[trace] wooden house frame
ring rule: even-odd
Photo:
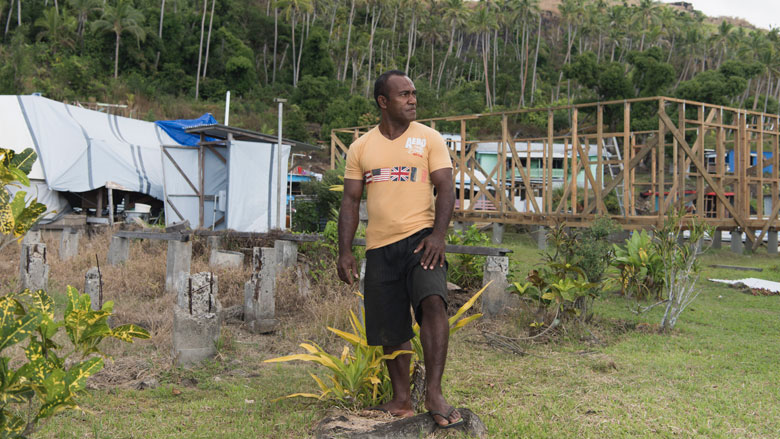
[[[419,121],[435,128],[457,126],[463,145],[450,149],[453,166],[453,177],[469,175],[473,185],[456,185],[456,197],[462,207],[468,193],[479,192],[490,200],[496,210],[483,211],[468,207],[455,209],[453,220],[543,225],[565,221],[567,225],[587,227],[598,216],[608,215],[628,230],[662,225],[669,211],[687,208],[687,219],[703,221],[718,229],[744,231],[754,250],[770,229],[776,229],[780,202],[780,179],[778,175],[780,136],[780,116],[747,110],[665,97],[650,97],[557,107],[432,118]],[[526,193],[534,193],[530,179],[530,160],[520,161],[518,144],[531,141],[543,143],[550,148],[543,161],[544,172],[541,184],[541,202],[529,196],[530,208],[522,213],[515,207],[514,198],[517,188],[524,187]],[[585,187],[578,187],[576,178],[567,178],[561,190],[554,191],[552,181],[552,144],[565,143],[568,152],[564,161],[565,175],[576,175],[580,169],[586,171]],[[470,146],[481,141],[499,141],[499,163],[510,163],[488,173],[480,167]],[[334,129],[331,133],[331,166],[335,166],[336,156],[346,154],[349,143],[367,131],[371,126]],[[533,112],[537,121],[546,117],[546,135],[521,136],[510,134],[510,126],[523,126],[522,119]],[[659,197],[648,209],[638,209],[638,195],[641,191]],[[596,173],[592,172],[587,152],[590,144],[597,148]],[[605,202],[609,196],[620,203],[620,212],[609,211]],[[734,151],[733,173],[728,170],[726,156],[729,149]],[[705,161],[705,149],[715,151],[715,163]],[[765,209],[764,194],[770,195],[771,209]],[[639,167],[645,176],[649,169],[649,178],[636,178]],[[751,166],[751,155],[757,163]],[[496,127],[490,133],[486,127]],[[632,119],[632,108],[637,116]]]

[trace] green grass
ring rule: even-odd
[[[564,438],[620,438],[627,437],[780,438],[780,348],[780,297],[753,297],[730,287],[706,281],[708,277],[728,278],[751,277],[780,281],[780,259],[763,255],[739,256],[725,250],[710,251],[703,259],[704,271],[699,284],[700,296],[683,314],[671,335],[644,330],[661,322],[662,306],[638,316],[629,311],[629,302],[611,292],[594,302],[595,315],[588,329],[603,343],[594,343],[591,335],[570,323],[566,332],[552,343],[524,346],[531,355],[519,356],[499,351],[485,344],[478,327],[466,328],[452,338],[444,386],[451,402],[471,409],[483,419],[493,437]],[[81,400],[85,412],[63,413],[44,425],[38,437],[145,438],[183,438],[306,437],[330,406],[301,399],[274,399],[294,392],[315,390],[308,372],[317,370],[310,364],[261,364],[262,360],[273,356],[266,347],[275,343],[275,336],[265,336],[259,341],[239,342],[219,360],[193,371],[173,369],[162,374],[160,388],[142,391],[113,389],[92,391]],[[540,258],[529,237],[507,233],[505,247],[511,247],[519,270],[528,270]],[[495,323],[480,323],[480,328],[512,335],[523,334],[514,317]],[[762,273],[708,268],[715,263],[765,268]]]

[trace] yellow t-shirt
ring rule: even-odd
[[[412,122],[406,131],[393,141],[387,139],[376,127],[353,142],[348,151],[345,174],[346,179],[363,180],[367,191],[368,226],[366,232],[366,249],[383,247],[405,238],[420,230],[433,226],[435,214],[434,208],[433,185],[430,180],[429,174],[439,169],[452,167],[450,156],[443,137],[435,130],[417,122]]]

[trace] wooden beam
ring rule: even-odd
[[[163,152],[168,158],[174,166],[177,169],[184,179],[193,190],[196,195],[200,194],[198,190],[178,164],[171,155],[167,152],[165,148],[163,148]]]
[[[217,157],[223,164],[227,164],[227,161],[224,156],[215,149],[214,146],[213,146],[209,144],[205,144],[206,148],[210,151],[217,156]]]
[[[114,236],[122,238],[141,239],[163,240],[174,241],[187,242],[190,237],[188,233],[172,232],[167,233],[163,232],[151,232],[129,231],[119,231],[114,233]]]
[[[742,217],[731,204],[725,196],[723,190],[712,178],[708,173],[703,173],[704,178],[713,189],[720,200],[732,215],[737,223],[743,228],[751,242],[755,241],[755,236],[751,233],[749,228]],[[666,127],[677,139],[680,146],[685,153],[689,157],[693,160],[695,166],[699,169],[703,169],[703,165],[691,150],[684,137],[672,123],[665,111],[659,112],[659,119],[664,123]]]

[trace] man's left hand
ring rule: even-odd
[[[445,262],[445,238],[432,234],[423,239],[414,251],[415,254],[423,251],[421,261],[422,269],[433,270],[436,263],[443,267]]]

